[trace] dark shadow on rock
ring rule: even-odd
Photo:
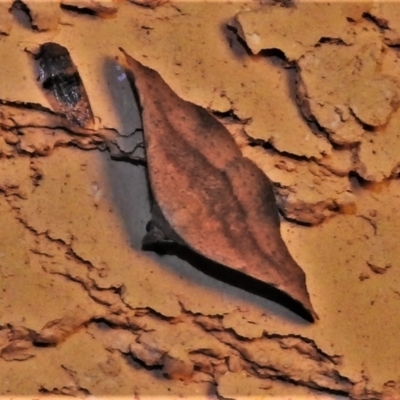
[[[111,97],[111,102],[114,106],[117,115],[122,129],[119,133],[122,136],[127,136],[131,134],[142,127],[140,114],[138,104],[131,88],[131,85],[127,78],[126,73],[118,61],[118,58],[106,57],[103,64],[104,78],[106,81],[109,89],[108,96]]]
[[[171,243],[171,241],[162,241],[152,244],[146,243],[143,250],[153,250],[160,254],[171,254],[176,256],[185,261],[192,266],[211,277],[226,283],[240,289],[242,289],[285,307],[310,322],[314,322],[313,318],[305,308],[299,303],[283,292],[276,288],[239,271],[233,269],[205,258],[189,248],[176,243]]]

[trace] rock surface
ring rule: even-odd
[[[400,354],[397,337],[399,325],[400,252],[396,233],[400,228],[399,138],[398,131],[398,5],[358,3],[281,4],[185,2],[168,4],[162,1],[112,2],[87,0],[79,6],[74,2],[51,3],[57,11],[51,16],[32,1],[0,4],[0,211],[2,227],[0,234],[0,395],[7,397],[26,396],[37,399],[50,394],[74,396],[196,397],[203,399],[278,398],[333,399],[340,395],[359,400],[396,399],[400,396]],[[243,154],[255,162],[272,181],[282,215],[281,234],[293,258],[304,270],[312,303],[320,319],[311,325],[277,304],[212,278],[177,257],[141,251],[141,242],[151,212],[144,159],[140,150],[141,124],[139,109],[119,57],[119,46],[156,71],[180,97],[206,108],[227,126]],[[94,114],[95,128],[87,129],[74,125],[51,107],[39,83],[32,55],[39,45],[51,41],[67,48],[82,79]],[[303,29],[315,23],[315,30]]]

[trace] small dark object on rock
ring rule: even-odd
[[[72,60],[68,51],[66,48],[56,43],[50,42],[41,45],[39,52],[33,57],[38,61],[39,69],[39,80],[48,97],[49,102],[55,111],[64,115],[71,123],[76,124],[84,128],[92,128],[94,123],[93,115],[86,92],[78,71]]]

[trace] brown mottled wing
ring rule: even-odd
[[[280,222],[271,182],[255,164],[243,156],[226,128],[204,109],[180,98],[173,92],[156,71],[144,66],[125,53],[129,69],[132,74],[140,99],[150,183],[154,198],[170,226],[189,247],[211,260],[243,273],[280,290],[301,305],[312,320],[316,317],[307,292],[304,273],[291,256],[280,234]]]
[[[39,65],[39,79],[50,103],[56,112],[63,113],[71,123],[76,124],[84,128],[92,128],[94,121],[92,112],[85,89],[77,69],[73,62],[67,49],[56,43],[49,42],[41,45],[39,52],[35,57]]]

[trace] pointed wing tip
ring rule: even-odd
[[[315,312],[310,303],[306,304],[303,302],[298,301],[300,300],[291,299],[295,301],[290,305],[286,303],[286,307],[299,316],[308,322],[313,323],[318,322],[319,318],[318,314]]]
[[[298,281],[292,282],[288,285],[284,285],[278,288],[286,297],[292,305],[296,313],[306,320],[310,322],[316,322],[319,318],[312,305],[309,293],[306,285],[304,272],[302,274],[304,281],[299,283]]]
[[[319,317],[312,306],[312,305],[307,292],[307,298],[302,301],[297,300],[301,306],[303,310],[303,314],[304,318],[313,323],[319,320]]]
[[[119,47],[119,49],[123,54],[124,55],[127,62],[131,67],[133,66],[137,66],[141,65],[138,61],[131,56],[121,47]]]
[[[123,54],[124,55],[126,64],[125,65],[125,69],[128,69],[129,72],[130,70],[133,77],[135,81],[136,79],[139,74],[148,73],[151,69],[145,66],[127,53],[122,47],[119,47],[119,49]]]
[[[311,308],[306,310],[309,315],[309,321],[313,323],[317,322],[319,319],[319,317],[317,313]]]
[[[129,66],[131,63],[138,62],[132,58],[122,47],[117,48],[122,52],[125,58],[125,60],[128,64]]]
[[[319,316],[315,311],[312,305],[310,297],[308,292],[306,286],[302,286],[304,287],[296,288],[296,291],[288,290],[284,292],[293,302],[292,304],[299,315],[303,317],[306,320],[313,323],[319,320]]]

